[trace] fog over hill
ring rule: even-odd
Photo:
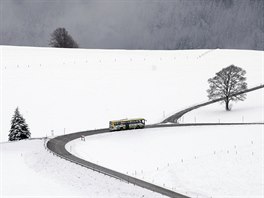
[[[133,1],[111,0],[107,1],[83,0],[48,0],[42,1],[38,0],[34,1],[30,0],[0,0],[1,6],[1,14],[0,29],[1,37],[0,44],[5,45],[13,45],[48,46],[51,32],[58,27],[65,27],[82,48],[131,49],[179,49],[222,48],[264,50],[264,0],[185,0],[163,1],[141,0]]]

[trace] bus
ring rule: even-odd
[[[111,121],[109,123],[109,130],[112,131],[122,130],[135,129],[141,129],[145,127],[145,121],[147,121],[143,118],[138,118],[136,119],[126,119]]]

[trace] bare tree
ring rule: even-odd
[[[53,47],[64,48],[78,48],[78,45],[69,34],[65,28],[57,28],[51,35],[51,39],[49,45]]]
[[[239,67],[232,65],[231,65],[227,67],[218,72],[215,77],[211,78],[208,80],[209,86],[210,87],[207,91],[209,100],[212,100],[220,98],[226,98],[223,100],[225,103],[225,109],[230,112],[229,102],[232,101],[242,101],[246,99],[246,94],[235,95],[235,97],[233,94],[247,89],[246,77],[243,76],[246,74],[246,71]]]

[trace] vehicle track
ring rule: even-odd
[[[109,131],[108,127],[103,129],[93,130],[79,132],[60,136],[50,139],[47,143],[47,148],[52,152],[58,156],[62,158],[67,160],[98,172],[112,177],[120,180],[126,182],[131,183],[136,185],[158,193],[174,198],[188,198],[187,196],[177,193],[173,191],[145,181],[129,176],[99,165],[93,163],[82,159],[75,156],[70,153],[65,149],[65,145],[69,142],[75,139],[80,138],[83,136],[88,136],[105,133],[118,133],[114,131]],[[159,124],[147,125],[146,128],[152,128],[173,127],[199,126],[222,125],[241,125],[264,124],[264,123],[190,123],[188,124]]]

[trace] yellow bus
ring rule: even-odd
[[[145,126],[145,121],[147,121],[143,118],[138,118],[136,119],[126,119],[111,121],[109,123],[109,130],[112,131],[120,130],[137,129],[144,128]]]

